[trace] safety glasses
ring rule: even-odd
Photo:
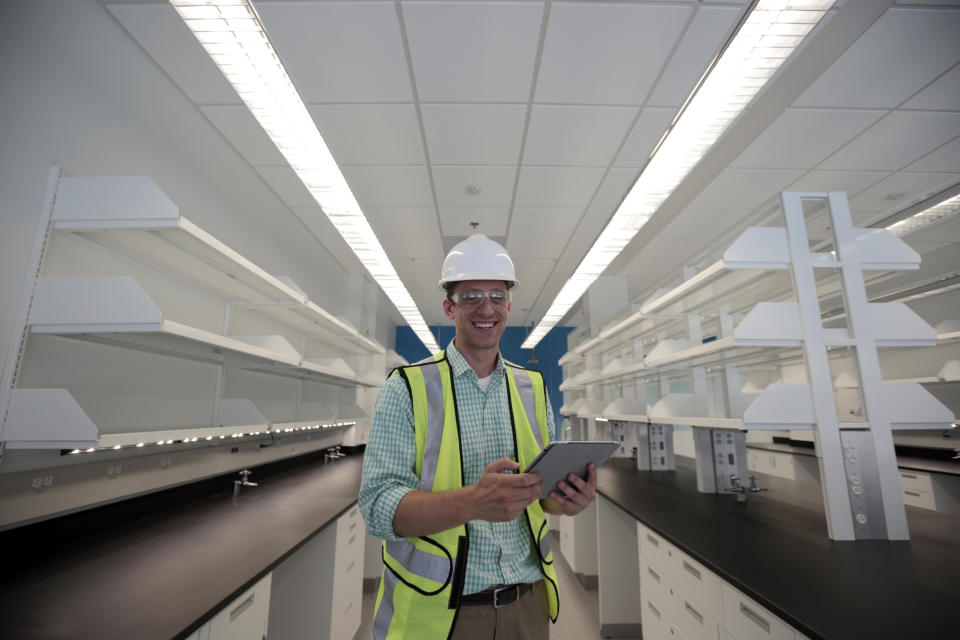
[[[501,307],[510,301],[510,292],[498,289],[484,291],[471,289],[460,293],[455,293],[450,296],[450,300],[455,304],[461,304],[467,307],[473,308],[480,307],[485,297],[494,307]]]

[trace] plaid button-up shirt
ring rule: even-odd
[[[394,375],[386,382],[379,394],[364,458],[359,507],[372,535],[390,540],[400,540],[393,530],[393,519],[398,504],[407,492],[419,489],[419,480],[415,473],[416,446],[413,413],[408,389],[400,376]],[[514,446],[508,401],[505,367],[499,356],[487,393],[481,389],[475,372],[451,342],[446,351],[454,382],[459,413],[465,487],[476,484],[489,463],[503,457],[513,458]],[[528,528],[522,515],[510,522],[497,523],[477,520],[468,522],[470,543],[464,594],[475,593],[496,585],[538,582],[543,576]],[[546,412],[551,440],[554,432],[553,412],[547,395]]]

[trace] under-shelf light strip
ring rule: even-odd
[[[668,132],[596,241],[575,271],[562,288],[539,323],[522,344],[522,348],[532,348],[557,324],[618,255],[745,108],[833,5],[835,0],[759,0]]]
[[[234,88],[335,227],[411,328],[431,353],[440,350],[412,297],[402,282],[371,227],[267,36],[260,20],[248,0],[169,0]]]
[[[282,427],[272,428],[266,431],[243,432],[230,433],[229,438],[234,439],[252,436],[286,434],[312,430],[354,426],[356,421],[338,421],[338,422],[309,425],[294,427]],[[74,455],[84,453],[92,453],[97,451],[116,450],[144,447],[148,443],[144,442],[128,445],[115,445],[111,447],[92,447],[85,449],[72,449],[69,454]],[[181,439],[158,440],[154,445],[163,446],[177,444],[190,444],[198,442],[199,437],[188,437]],[[205,436],[204,441],[223,440],[229,437],[225,434],[215,438],[211,435]]]

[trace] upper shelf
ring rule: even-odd
[[[100,177],[96,178],[61,178],[52,215],[52,223],[55,230],[74,233],[183,280],[190,282],[237,306],[249,306],[262,313],[327,341],[347,341],[355,349],[382,354],[382,347],[314,303],[289,279],[271,275],[182,216],[175,205],[149,177]]]
[[[162,312],[133,279],[127,276],[100,276],[102,277],[40,278],[37,282],[28,322],[32,333],[61,335],[211,363],[343,386],[364,385],[377,387],[380,383],[358,378],[354,371],[340,359],[317,360],[306,359],[285,339],[279,335],[224,336],[164,318]]]
[[[726,306],[734,310],[757,301],[781,297],[792,290],[790,271],[792,263],[786,230],[782,228],[753,227],[747,229],[724,253],[721,259],[678,286],[643,304],[640,311],[643,315],[688,313],[707,306]],[[920,255],[886,229],[855,229],[857,258],[863,270],[915,269],[919,267]],[[833,254],[811,253],[811,261],[816,270],[836,270],[841,266]],[[839,288],[839,279],[831,278],[826,283],[827,293]]]

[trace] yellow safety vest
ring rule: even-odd
[[[377,598],[374,622],[374,639],[379,640],[437,640],[451,637],[459,610],[467,564],[469,537],[466,524],[428,536],[409,537],[401,541],[383,541],[384,569]],[[394,371],[406,381],[411,398],[415,425],[416,453],[415,471],[419,478],[421,491],[445,491],[464,487],[459,424],[451,366],[442,351],[432,358]],[[515,445],[515,456],[522,469],[527,467],[549,440],[545,393],[542,375],[505,361],[508,395]],[[550,618],[555,623],[559,610],[558,584],[549,543],[546,516],[537,500],[525,509],[524,519],[530,531],[547,584]]]

